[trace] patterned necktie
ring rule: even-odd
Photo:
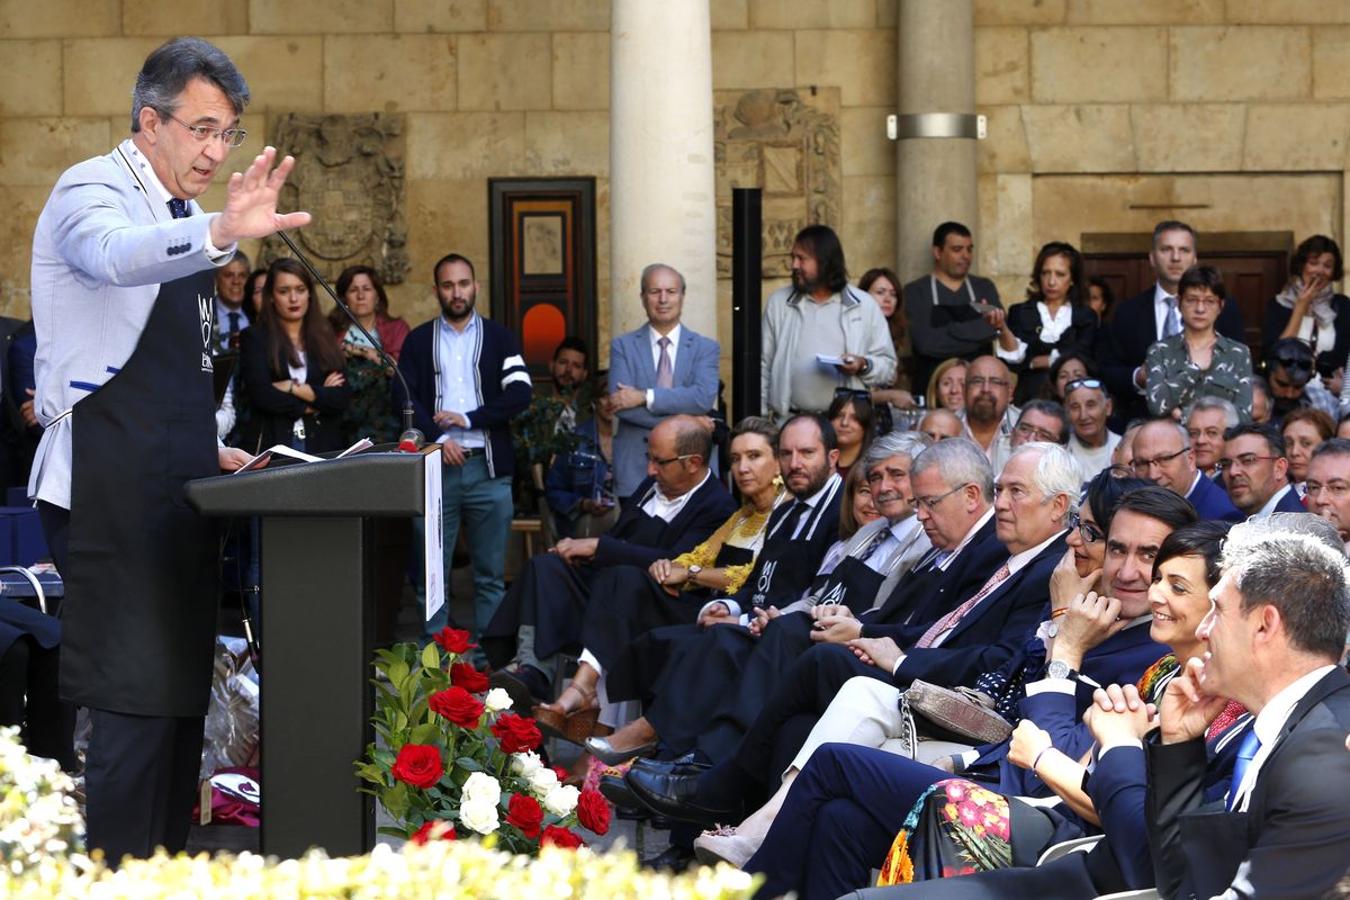
[[[1182,327],[1179,316],[1177,302],[1177,298],[1168,295],[1167,299],[1168,307],[1168,311],[1164,326],[1163,338],[1169,338],[1181,333]]]
[[[1010,574],[1009,566],[1005,562],[975,595],[932,625],[914,646],[918,648],[932,647],[939,638],[955,628],[968,613],[982,600],[1000,585]]]
[[[172,217],[175,219],[185,218],[189,216],[189,212],[187,206],[187,201],[179,198],[172,198],[167,201]]]
[[[867,562],[880,546],[892,535],[889,527],[883,527],[875,534],[871,538],[866,546],[855,556],[861,562]]]
[[[661,337],[658,342],[661,350],[656,372],[656,382],[655,387],[659,389],[668,389],[673,387],[673,367],[669,353],[670,339],[666,337]]]
[[[235,335],[240,330],[239,326],[241,313],[234,311],[228,312],[229,326],[229,335]]]
[[[1259,751],[1261,744],[1253,726],[1243,735],[1236,752],[1228,800],[1228,808],[1231,812],[1236,807],[1244,777],[1252,761]]]

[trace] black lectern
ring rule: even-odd
[[[425,461],[421,454],[367,453],[334,460],[285,466],[191,481],[187,487],[188,502],[206,516],[258,516],[262,518],[262,633],[264,653],[260,703],[262,814],[261,851],[290,859],[317,845],[333,856],[362,854],[374,847],[374,798],[360,792],[354,766],[371,740],[372,689],[370,685],[374,614],[373,517],[415,517],[423,514]]]

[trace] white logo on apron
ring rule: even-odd
[[[213,307],[213,298],[205,298],[198,294],[200,326],[202,338],[201,371],[206,372],[214,372],[210,350],[212,342],[213,325],[212,321]]]
[[[779,560],[774,560],[764,564],[757,582],[757,590],[751,601],[756,605],[762,605],[762,602],[766,597],[771,585]]]
[[[847,589],[843,583],[836,583],[832,589],[817,602],[822,605],[842,605]]]

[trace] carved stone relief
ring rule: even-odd
[[[348,265],[365,264],[377,269],[386,284],[402,283],[408,271],[407,228],[404,213],[403,116],[374,113],[362,115],[310,115],[293,113],[283,116],[276,124],[273,142],[281,155],[290,153],[297,162],[283,190],[280,208],[307,210],[314,216],[311,224],[291,236],[331,284]],[[288,247],[276,236],[263,240],[260,265],[291,254]]]
[[[717,248],[719,277],[729,277],[731,261],[732,187],[756,187],[763,188],[763,276],[781,278],[787,274],[792,241],[797,232],[808,224],[826,224],[837,229],[842,223],[842,172],[839,123],[840,97],[838,88],[820,88],[809,90],[714,91],[718,231]]]

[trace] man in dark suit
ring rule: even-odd
[[[867,651],[856,656],[850,647],[825,643],[811,649],[791,669],[732,758],[699,775],[670,774],[636,764],[625,779],[635,795],[654,810],[677,818],[702,821],[730,821],[756,788],[763,789],[769,773],[783,771],[782,763],[795,754],[815,717],[825,710],[846,680],[861,675],[906,685],[916,678],[948,686],[971,684],[982,672],[995,671],[1010,659],[1044,615],[1050,574],[1063,554],[1066,521],[1081,481],[1077,466],[1063,446],[1034,442],[1016,450],[1001,474],[995,501],[995,531],[1007,554],[989,569],[981,584],[952,609],[937,618],[924,618],[922,608],[910,623],[894,632],[900,640],[884,637],[853,642]],[[921,475],[915,483],[916,503],[929,511],[947,498],[933,494]]]
[[[698,418],[674,415],[655,426],[648,444],[648,476],[625,502],[618,521],[606,534],[593,538],[565,538],[548,552],[534,555],[514,582],[484,634],[488,638],[515,638],[515,655],[509,672],[536,693],[546,694],[556,652],[580,642],[582,618],[596,571],[616,564],[646,568],[659,558],[674,558],[706,539],[736,510],[736,503],[707,467],[712,435]],[[487,647],[491,659],[496,648]]]
[[[1155,284],[1139,294],[1120,303],[1113,314],[1109,327],[1099,331],[1097,354],[1104,378],[1115,399],[1115,419],[1118,428],[1131,419],[1147,416],[1143,393],[1147,377],[1143,365],[1148,349],[1154,343],[1182,330],[1177,302],[1177,288],[1181,275],[1196,262],[1196,231],[1184,222],[1169,220],[1155,225],[1149,260],[1157,278]],[[1239,341],[1244,341],[1244,327],[1236,304],[1224,304],[1217,323],[1218,332]]]
[[[1185,427],[1170,418],[1149,421],[1137,431],[1133,443],[1133,466],[1138,477],[1149,479],[1187,499],[1202,519],[1220,519],[1232,522],[1241,522],[1247,517],[1234,506],[1223,489],[1207,478],[1196,467],[1194,455]]]
[[[1276,512],[1307,512],[1306,508],[1288,479],[1288,467],[1283,436],[1271,426],[1240,425],[1229,429],[1225,434],[1223,457],[1220,461],[1228,494],[1234,505],[1248,517],[1264,518]]]

